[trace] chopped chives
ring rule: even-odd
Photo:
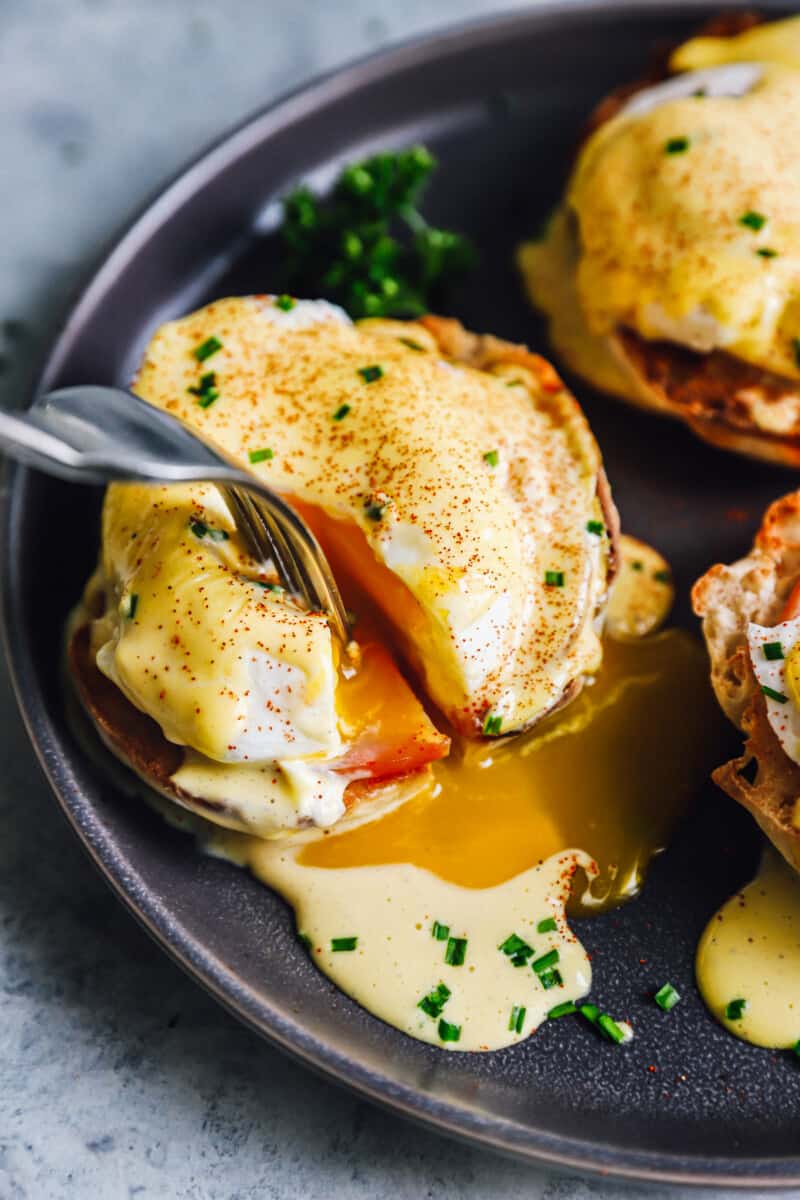
[[[523,963],[532,956],[534,952],[532,947],[516,934],[512,933],[498,948],[502,953],[511,958],[513,963],[517,958],[521,958]]]
[[[465,960],[467,947],[467,938],[462,938],[448,937],[444,960],[447,965],[458,966],[463,965]]]
[[[625,1040],[625,1033],[618,1023],[605,1013],[601,1013],[597,1019],[597,1026],[606,1037],[617,1045]]]
[[[356,949],[358,940],[356,935],[344,937],[334,938],[331,941],[331,952],[337,952],[352,951]]]
[[[125,616],[132,621],[135,617],[138,606],[139,598],[138,594],[134,593],[130,593],[127,599],[126,611]]]
[[[546,586],[551,586],[560,587],[564,585],[564,572],[560,570],[546,570],[544,579]]]
[[[653,572],[653,579],[658,582],[666,584],[671,583],[671,572],[667,569],[661,569]]]
[[[424,352],[424,347],[412,338],[400,337],[399,341],[410,349],[419,352]]]
[[[537,926],[537,932],[543,933],[557,930],[557,923],[554,917],[549,917],[539,922]]]
[[[219,351],[222,347],[222,342],[216,337],[212,335],[196,347],[193,351],[194,357],[201,363]]]
[[[384,373],[383,368],[376,364],[358,369],[358,373],[366,383],[372,383],[382,378]]]
[[[342,403],[333,414],[333,420],[338,422],[344,419],[348,415],[351,410],[351,406],[346,403]]]
[[[601,536],[605,531],[605,527],[602,521],[596,520],[589,520],[586,524],[586,528],[588,532],[598,536]]]
[[[281,585],[277,583],[268,581],[256,580],[254,582],[263,589],[271,592],[280,594],[284,592],[285,588]]]
[[[798,1040],[793,1047],[793,1051],[796,1057],[800,1058],[800,1040]]]
[[[444,983],[440,982],[431,992],[420,1000],[417,1006],[424,1012],[433,1019],[440,1017],[445,1004],[451,995],[451,991]]]
[[[489,736],[500,734],[504,717],[500,715],[494,715],[488,712],[484,720],[483,731],[484,735]]]
[[[762,649],[765,659],[772,661],[783,659],[785,657],[783,651],[782,646],[780,642],[763,643]]]
[[[681,998],[676,989],[667,981],[655,994],[653,998],[658,1006],[665,1012],[670,1012],[679,1002]]]
[[[734,1021],[741,1020],[747,1008],[748,1004],[747,1000],[743,998],[736,998],[727,1003],[725,1010],[725,1016],[727,1020]]]
[[[580,1006],[578,1010],[581,1015],[593,1024],[596,1024],[600,1015],[600,1011],[599,1007],[591,1003],[585,1003]]]
[[[219,396],[219,391],[215,388],[211,388],[199,396],[197,403],[201,408],[206,409],[212,405]]]
[[[669,139],[665,144],[664,149],[665,153],[672,155],[684,152],[688,150],[690,143],[690,139],[684,136],[680,136]]]
[[[767,259],[771,259],[778,256],[778,252],[771,248],[765,247],[756,248],[756,254],[761,257]]]
[[[194,535],[200,539],[207,537],[212,541],[220,542],[228,540],[229,536],[226,531],[209,527],[202,520],[194,520],[189,522],[189,526]]]
[[[312,948],[312,943],[310,937],[306,933],[299,932],[297,935],[298,940],[304,947],[309,953]]]
[[[796,337],[792,339],[792,346],[795,362],[798,367],[800,367],[800,337]]]
[[[484,453],[483,456],[484,461],[491,467],[497,467],[499,460],[499,452],[495,449]]]
[[[552,969],[544,972],[538,975],[539,980],[545,991],[555,986],[560,986],[564,983],[560,972],[556,969]]]
[[[449,936],[449,926],[442,924],[435,920],[433,923],[431,930],[431,934],[434,939],[440,941],[446,940]]]
[[[522,967],[526,965],[529,957],[529,955],[522,952],[511,955],[510,958],[511,964],[516,968]]]
[[[442,1042],[459,1042],[461,1034],[461,1026],[456,1025],[448,1022],[442,1018],[439,1022],[438,1029],[438,1034]]]
[[[540,975],[549,971],[559,962],[559,950],[553,949],[541,956],[532,963],[532,967],[535,973]]]
[[[511,1011],[508,1027],[509,1031],[521,1033],[523,1027],[526,1014],[526,1007],[522,1006],[514,1006]]]
[[[516,378],[508,381],[507,380],[506,387],[512,387],[523,386],[523,379]]]
[[[633,560],[630,564],[631,568],[637,572],[641,572],[643,569],[643,564],[641,560]]]
[[[788,703],[788,697],[784,694],[766,685],[762,685],[761,688],[762,693],[771,699],[779,703]]]
[[[291,311],[295,305],[295,300],[290,296],[286,294],[282,294],[275,299],[275,307],[285,312]]]
[[[387,505],[378,503],[368,503],[366,507],[366,514],[368,518],[376,522],[382,520]]]
[[[548,1019],[556,1019],[567,1015],[571,1015],[578,1012],[577,1006],[571,1001],[567,1001],[555,1006],[547,1014]]]
[[[739,224],[755,231],[760,231],[766,223],[767,218],[763,215],[757,212],[751,210],[742,215],[739,219]]]
[[[261,448],[261,449],[250,451],[248,454],[249,462],[252,464],[257,464],[266,461],[271,461],[274,457],[274,453],[272,449],[268,448]]]

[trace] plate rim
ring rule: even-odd
[[[35,754],[65,819],[109,887],[163,951],[228,1012],[281,1051],[323,1077],[392,1112],[445,1135],[537,1165],[620,1180],[703,1187],[787,1189],[800,1186],[800,1157],[726,1159],[631,1149],[525,1127],[501,1117],[479,1118],[465,1105],[443,1100],[359,1065],[304,1029],[302,1022],[286,1019],[261,1002],[270,1019],[259,1019],[245,1007],[242,984],[194,938],[181,932],[179,920],[163,910],[144,886],[133,891],[133,871],[78,790],[68,757],[61,755],[59,739],[41,698],[30,658],[13,634],[20,603],[14,552],[30,470],[10,464],[0,532],[0,561],[4,570],[0,595],[0,632],[16,701]],[[57,375],[87,312],[121,265],[132,260],[165,218],[180,208],[182,199],[198,193],[210,177],[286,123],[380,77],[492,40],[504,30],[531,29],[554,20],[579,22],[592,12],[620,16],[682,17],[716,7],[708,0],[671,0],[663,5],[647,0],[542,0],[532,6],[445,25],[343,63],[286,91],[214,139],[154,191],[108,241],[84,273],[50,332],[49,344],[31,388],[31,398],[47,388]],[[765,11],[787,12],[785,5],[768,0],[760,5]]]

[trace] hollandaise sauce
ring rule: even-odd
[[[800,878],[772,847],[766,849],[755,879],[725,903],[709,923],[699,944],[696,961],[697,984],[710,1011],[729,1031],[744,1040],[763,1047],[776,1048],[795,1047],[800,1041]]]

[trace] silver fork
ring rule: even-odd
[[[325,613],[335,634],[346,644],[349,639],[348,619],[338,588],[321,547],[303,519],[277,494],[208,445],[174,417],[120,388],[87,385],[57,390],[39,397],[28,411],[19,413],[0,412],[0,448],[19,462],[72,482],[103,484],[115,481],[169,482],[214,482],[219,486],[249,552],[259,565],[272,564],[287,591],[297,596],[308,609]]]

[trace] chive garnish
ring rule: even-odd
[[[219,542],[228,540],[229,536],[226,531],[210,527],[200,520],[194,520],[189,523],[190,528],[194,535],[200,539],[207,538],[210,540]]]
[[[458,966],[463,965],[465,960],[467,947],[467,938],[462,938],[448,937],[444,960],[447,965]]]
[[[222,342],[216,337],[212,335],[194,349],[193,353],[196,359],[201,363],[219,351],[222,347]]]
[[[785,656],[780,642],[763,643],[762,649],[765,659],[772,661],[783,659]]]
[[[778,256],[778,252],[772,248],[764,247],[757,248],[755,253],[759,256],[766,259],[771,259]]]
[[[485,716],[483,727],[483,732],[485,736],[498,735],[501,731],[503,720],[502,715],[494,715],[490,712]]]
[[[344,937],[334,938],[331,941],[331,952],[337,952],[352,951],[356,949],[358,940],[356,935]]]
[[[541,956],[532,963],[533,970],[539,975],[546,973],[552,969],[559,961],[559,950],[553,949]]]
[[[274,582],[258,580],[254,580],[253,582],[263,589],[271,592],[280,594],[284,592],[285,588],[281,585]]]
[[[507,380],[506,387],[512,387],[523,386],[523,379],[516,378],[508,381]]]
[[[436,940],[441,941],[447,940],[449,936],[449,926],[442,924],[435,920],[432,925],[431,932],[432,937]]]
[[[762,685],[761,688],[762,693],[771,699],[779,703],[788,703],[788,697],[784,694],[766,685]]]
[[[134,593],[130,593],[127,599],[126,611],[125,616],[132,621],[135,617],[138,606],[139,598],[138,594]]]
[[[275,299],[275,307],[285,312],[291,311],[295,305],[295,301],[289,294],[282,294]]]
[[[399,341],[410,349],[419,352],[424,352],[424,347],[412,338],[400,337]]]
[[[197,403],[201,408],[206,409],[211,406],[219,396],[219,391],[215,388],[211,388],[199,396]]]
[[[456,1025],[448,1022],[442,1018],[439,1022],[438,1031],[441,1041],[446,1042],[459,1042],[461,1034],[461,1026]]]
[[[333,414],[333,420],[338,422],[344,419],[348,415],[351,410],[351,406],[346,403],[342,403]]]
[[[368,518],[376,522],[382,520],[385,513],[386,505],[379,503],[368,503],[366,507],[366,514]]]
[[[637,572],[641,572],[643,569],[643,564],[641,560],[633,560],[630,564],[631,568]]]
[[[564,982],[561,974],[557,969],[546,971],[538,976],[540,983],[546,991],[555,986],[561,986]]]
[[[429,1016],[434,1019],[440,1017],[445,1004],[451,995],[451,991],[444,983],[440,982],[432,991],[418,1002],[418,1007]]]
[[[800,368],[800,336],[792,339],[792,347],[796,365]]]
[[[525,965],[528,959],[531,958],[534,952],[533,948],[517,935],[513,933],[497,948],[504,954],[511,959],[512,964],[516,967]]]
[[[554,917],[549,917],[539,922],[537,926],[537,932],[543,933],[557,930],[557,923]]]
[[[578,1010],[582,1016],[593,1024],[596,1024],[600,1015],[600,1011],[599,1007],[591,1003],[585,1003],[580,1006]]]
[[[382,378],[384,373],[383,368],[376,364],[358,369],[358,373],[366,383],[372,383]]]
[[[544,580],[547,586],[561,587],[564,583],[564,572],[559,570],[546,570]]]
[[[597,1017],[597,1026],[606,1037],[617,1045],[625,1040],[625,1033],[618,1023],[611,1018],[608,1014],[602,1013]]]
[[[671,583],[671,574],[669,570],[665,569],[661,569],[653,572],[653,579],[658,582],[666,584]]]
[[[767,218],[763,215],[755,211],[751,210],[742,215],[739,219],[739,224],[755,231],[760,231],[766,223]]]
[[[257,464],[266,461],[271,461],[274,457],[274,453],[272,449],[268,448],[261,448],[261,449],[250,451],[248,455],[249,461],[252,464]]]
[[[567,1015],[571,1015],[578,1012],[577,1006],[571,1001],[567,1001],[555,1006],[547,1013],[548,1019],[556,1019]]]
[[[747,1000],[743,998],[737,998],[732,1000],[726,1005],[725,1012],[726,1019],[733,1021],[741,1020],[747,1007]]]
[[[586,528],[588,532],[598,536],[600,536],[606,531],[603,522],[596,520],[589,520],[586,524]]]
[[[310,937],[306,933],[299,932],[297,935],[298,940],[304,947],[310,953],[312,948],[312,943]]]
[[[688,150],[690,143],[689,137],[681,136],[669,139],[665,144],[664,149],[665,153],[672,155],[684,152]]]
[[[497,467],[499,460],[499,452],[495,449],[484,453],[483,456],[484,461],[491,467]]]
[[[511,1011],[508,1027],[509,1030],[521,1034],[526,1014],[526,1007],[522,1006],[514,1006]]]
[[[793,1052],[796,1057],[800,1058],[800,1039],[795,1044],[793,1048]]]
[[[670,1012],[680,1001],[680,995],[674,987],[667,981],[654,995],[654,1000],[663,1011]]]

